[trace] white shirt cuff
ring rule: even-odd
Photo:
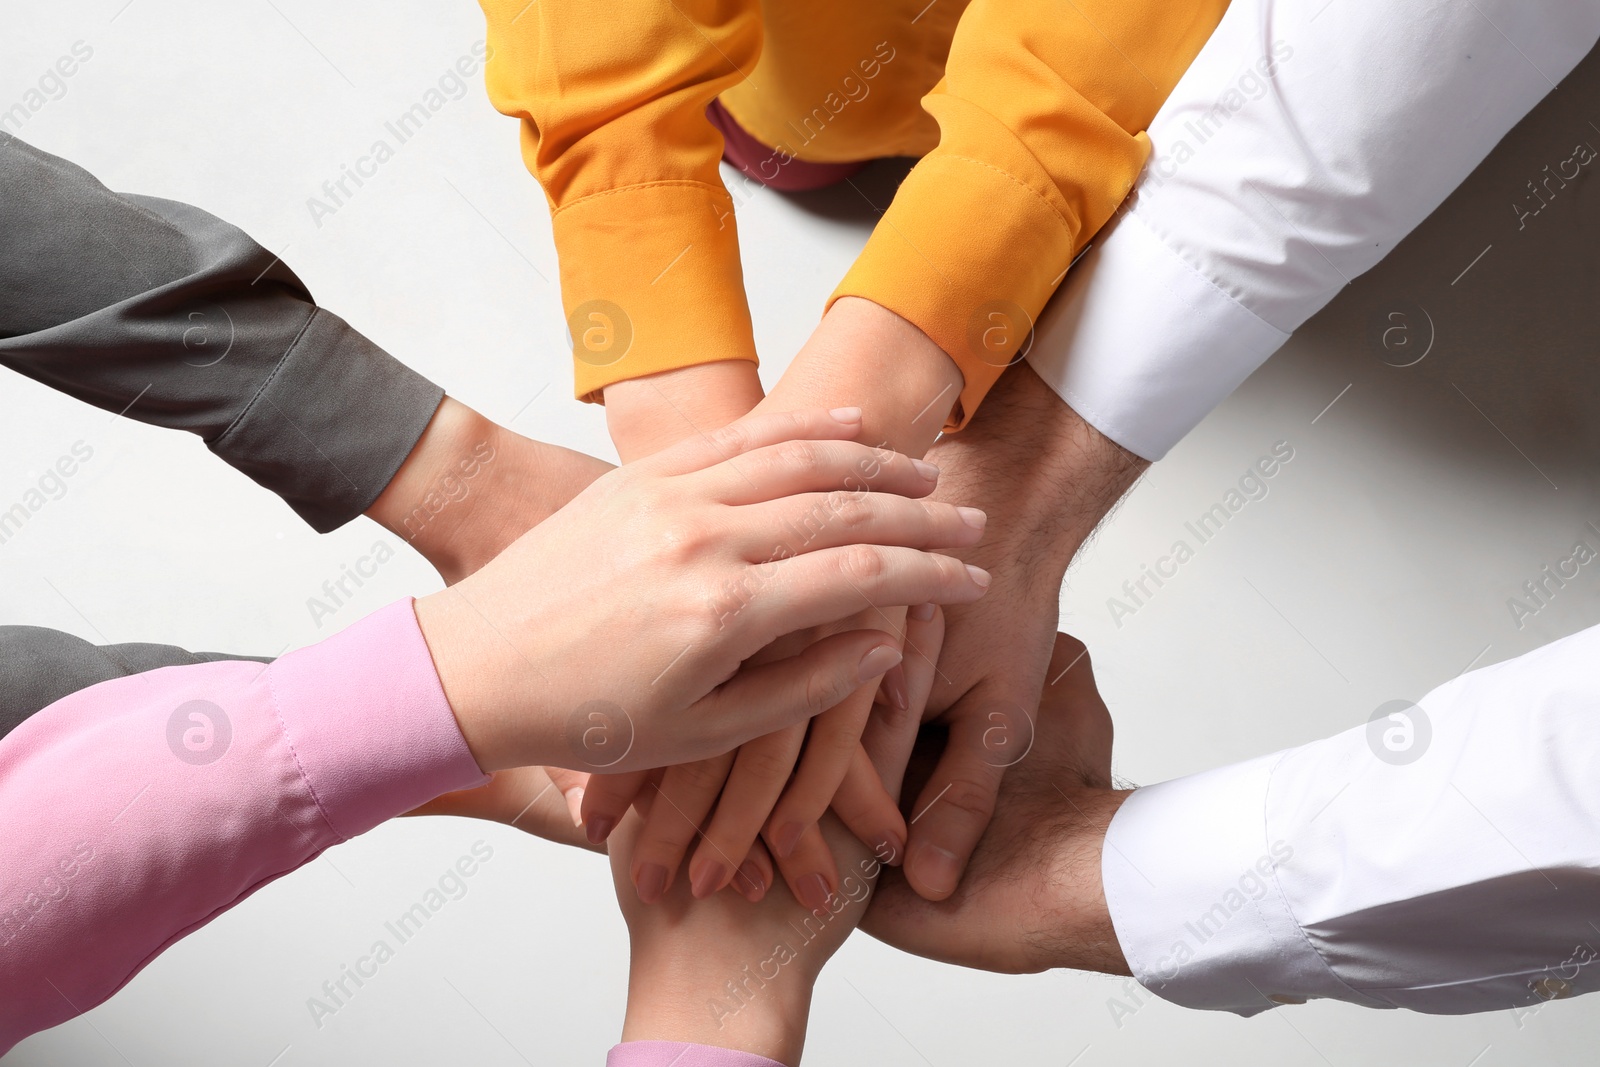
[[[1294,855],[1289,842],[1267,840],[1265,810],[1272,774],[1284,754],[1280,753],[1136,790],[1124,802],[1109,827],[1102,855],[1102,877],[1109,911],[1121,948],[1135,978],[1153,993],[1185,1007],[1231,1011],[1246,1017],[1283,1003],[1298,1003],[1313,997],[1335,997],[1377,1007],[1391,1006],[1347,988],[1332,972],[1304,935],[1278,884],[1276,869]]]
[[[1101,234],[1042,313],[1028,360],[1035,371],[1083,418],[1120,445],[1151,461],[1158,460],[1288,339],[1289,335],[1264,321],[1180,257],[1133,212],[1127,212]]]

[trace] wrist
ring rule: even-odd
[[[992,516],[985,545],[1030,571],[1029,576],[1051,585],[1052,595],[1078,549],[1102,519],[1148,467],[1148,462],[1111,441],[1069,407],[1025,362],[1009,370],[990,393],[981,412],[963,432],[942,437],[929,458],[944,471],[934,498],[983,508]],[[1025,545],[1028,551],[1007,551]]]
[[[884,445],[918,458],[933,444],[961,391],[963,378],[954,361],[913,323],[866,299],[844,296],[834,302],[763,406],[776,410],[794,410],[820,406],[860,406],[863,410],[862,443]]]
[[[1045,954],[1047,967],[1075,969],[1124,976],[1131,975],[1111,918],[1102,875],[1102,855],[1111,820],[1132,791],[1088,788],[1076,791],[1058,817],[1064,824],[1056,836],[1049,902],[1041,911],[1042,927],[1036,933],[1036,942]]]
[[[763,397],[756,364],[747,360],[727,360],[691,366],[611,384],[604,391],[608,429],[623,463],[653,454],[695,434],[719,429],[748,413]]]
[[[403,465],[366,514],[418,550],[450,585],[481,567],[522,534],[551,515],[611,466],[586,454],[521,437],[447,395]]]
[[[702,944],[690,952],[654,963],[636,955],[632,963],[622,1041],[669,1041],[706,1045],[757,1054],[793,1067],[800,1064],[810,1007],[812,978],[787,975],[798,962],[790,962],[771,980],[762,976],[781,964],[763,960],[758,952],[749,961],[727,962],[721,968],[706,960],[687,961],[705,952]]]

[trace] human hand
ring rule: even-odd
[[[1101,853],[1107,828],[1129,791],[1112,789],[1110,766],[1113,733],[1110,716],[1095,686],[1089,658],[1083,644],[1064,634],[1056,636],[1047,683],[1037,708],[1037,725],[1030,750],[1011,767],[1000,785],[994,815],[972,854],[961,886],[944,899],[932,902],[917,894],[903,872],[891,871],[883,878],[862,927],[873,936],[899,949],[945,962],[1009,974],[1065,967],[1129,975],[1107,908],[1101,878]],[[938,748],[924,738],[907,779],[928,771]],[[924,726],[925,736],[940,731]]]
[[[975,504],[990,515],[988,536],[962,557],[992,572],[995,583],[982,602],[952,607],[930,708],[949,734],[941,759],[910,809],[914,814],[904,867],[908,882],[925,898],[939,901],[954,892],[972,851],[988,825],[1002,782],[1032,741],[1038,693],[1055,674],[1046,674],[1055,638],[1060,590],[1070,560],[1095,526],[1147,465],[1086,424],[1025,363],[1007,371],[964,432],[942,438],[927,455],[942,471],[936,497]]]
[[[417,549],[451,585],[488,562],[523,534],[563,506],[613,465],[583,453],[523,437],[446,396],[414,448],[366,514]]]
[[[774,665],[744,666],[744,661],[781,635],[839,618],[862,604],[955,603],[980,597],[988,576],[951,558],[918,549],[969,545],[977,533],[952,506],[919,503],[933,482],[902,456],[883,457],[871,492],[849,504],[857,520],[828,528],[795,556],[767,564],[770,547],[873,451],[848,440],[860,430],[858,410],[753,417],[606,475],[475,574],[453,587],[417,601],[417,616],[467,743],[485,771],[530,764],[630,770],[699,760],[813,715],[899,662],[899,653],[874,631],[839,634]],[[763,593],[732,613],[719,612],[712,591],[760,587]]]
[[[900,861],[907,830],[896,803],[873,773],[858,744],[878,686],[861,688],[812,721],[750,742],[737,753],[672,770],[660,785],[671,803],[655,807],[642,836],[639,892],[650,901],[672,884],[690,846],[701,839],[689,863],[690,883],[702,897],[729,883],[759,833],[771,847],[791,889],[803,899],[815,900],[838,887],[838,869],[815,822],[830,805],[857,837]],[[866,439],[916,457],[934,440],[960,390],[961,376],[953,361],[914,325],[868,300],[846,297],[834,303],[772,393],[757,405],[757,411],[793,411],[836,402],[862,405]],[[637,775],[596,778],[583,806],[592,839],[604,839],[645,781]],[[788,657],[829,634],[875,627],[897,640],[906,620],[902,609],[881,607],[806,634],[794,634],[763,653],[763,657]],[[882,683],[888,702],[904,707],[905,685],[899,671],[891,670]],[[666,386],[672,376],[662,375],[625,384],[649,401],[653,382]],[[615,435],[622,409],[612,410],[613,386],[607,390],[608,414]],[[683,433],[685,419],[669,420]]]
[[[658,1040],[699,1043],[755,1053],[792,1065],[800,1061],[813,985],[822,968],[860,921],[882,862],[831,816],[822,821],[823,847],[833,849],[845,870],[837,892],[812,909],[801,904],[781,885],[753,905],[723,891],[701,899],[680,882],[653,905],[643,904],[634,889],[632,875],[645,818],[632,812],[610,838],[616,892],[630,932],[631,962],[625,1041]],[[906,647],[923,649],[928,655],[909,654],[905,662],[908,708],[879,707],[864,738],[876,762],[870,770],[897,790],[920,720],[920,708],[928,693],[943,622],[936,612],[909,624]],[[643,807],[663,802],[648,791]]]

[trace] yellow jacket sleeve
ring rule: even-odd
[[[717,171],[723,139],[705,116],[706,107],[722,90],[742,79],[760,55],[762,32],[758,0],[482,0],[490,50],[485,79],[495,108],[520,120],[523,158],[547,194],[559,260],[562,299],[574,345],[577,396],[595,401],[610,383],[692,364],[756,357],[740,262],[732,202]]]
[[[861,296],[889,308],[917,325],[959,364],[966,382],[946,429],[964,426],[1020,346],[1080,247],[1106,223],[1132,186],[1150,150],[1144,129],[1219,22],[1227,0],[973,0],[957,25],[943,80],[922,101],[941,127],[939,144],[911,171],[853,267],[831,297]]]

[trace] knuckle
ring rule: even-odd
[[[775,782],[787,780],[793,768],[793,761],[783,753],[763,746],[747,748],[740,756],[740,772],[763,782]]]
[[[769,475],[775,483],[791,482],[802,479],[819,465],[820,450],[815,443],[802,441],[787,441],[771,449],[765,460]]]
[[[848,761],[860,739],[852,732],[847,730],[819,726],[813,728],[807,742],[807,754],[814,758],[820,758],[831,764]]]
[[[848,682],[835,672],[812,671],[806,680],[805,701],[808,717],[813,717],[833,707],[847,691]]]
[[[858,544],[848,547],[841,556],[840,567],[842,574],[854,583],[860,585],[878,582],[888,575],[888,562],[884,554],[875,546]]]
[[[988,785],[973,779],[957,777],[951,780],[949,787],[939,800],[940,804],[946,804],[976,823],[987,823],[993,814],[996,799],[994,790]]]
[[[863,494],[846,490],[834,490],[827,494],[826,505],[833,522],[843,531],[856,532],[869,525],[873,517],[874,510],[872,504]]]
[[[702,795],[720,789],[725,779],[724,768],[710,762],[700,762],[678,766],[677,787],[672,791],[681,797],[686,796]]]
[[[708,539],[708,534],[704,527],[678,520],[666,522],[660,529],[658,535],[659,546],[666,555],[673,559],[693,556],[703,549]]]

